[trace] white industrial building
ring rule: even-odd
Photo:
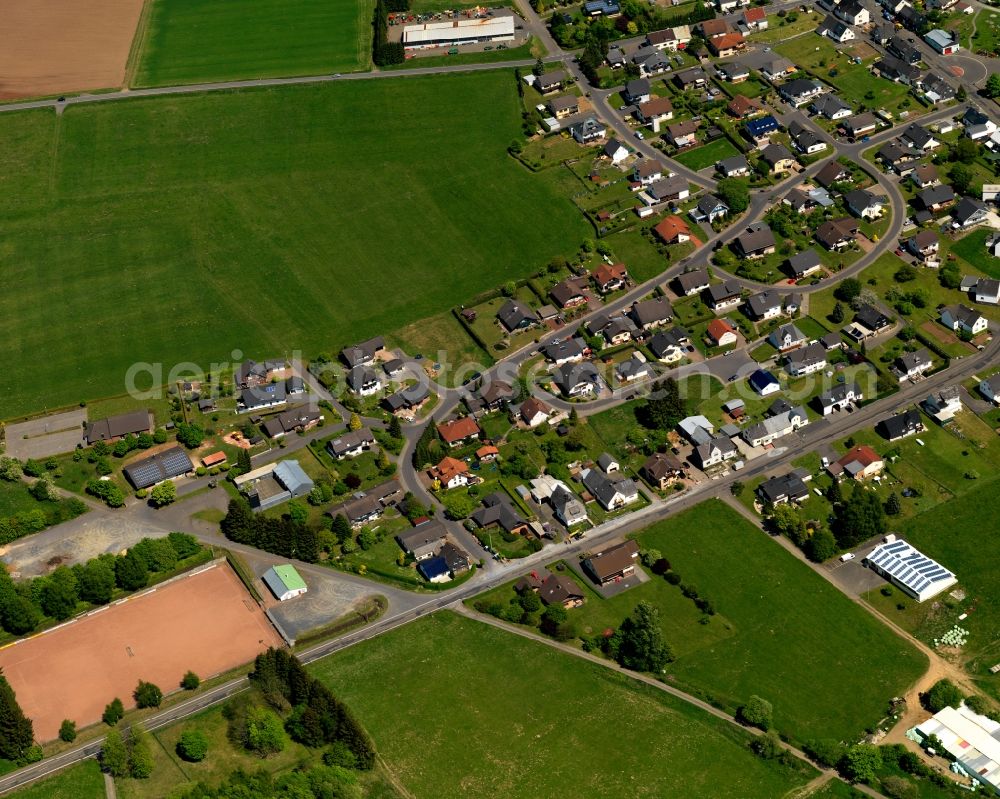
[[[447,47],[468,44],[513,41],[515,37],[515,17],[508,15],[479,19],[462,19],[409,25],[404,28],[402,41],[406,49],[421,49],[439,47]]]
[[[948,754],[969,777],[990,789],[996,794],[1000,794],[1000,724],[984,716],[975,713],[963,705],[958,709],[947,707],[909,732],[907,736],[922,744],[932,735],[937,736],[946,752],[936,752],[940,755]]]
[[[864,563],[876,572],[890,581],[907,594],[919,602],[924,602],[957,583],[957,579],[954,574],[901,539],[895,539],[879,545],[865,558]]]

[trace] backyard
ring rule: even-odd
[[[713,165],[719,161],[739,154],[739,152],[727,138],[723,137],[708,144],[678,153],[673,159],[693,170],[701,170]]]

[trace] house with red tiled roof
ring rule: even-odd
[[[440,436],[449,446],[454,447],[479,437],[481,430],[476,422],[470,417],[462,417],[457,419],[442,423],[437,425],[437,429]]]
[[[723,319],[714,319],[709,324],[706,332],[708,337],[714,346],[725,346],[736,343],[738,339],[737,331],[730,323]]]
[[[747,97],[743,95],[737,95],[727,106],[728,112],[737,119],[743,119],[757,115],[764,111],[763,105],[757,98]]]
[[[431,478],[440,482],[441,487],[447,489],[468,485],[470,481],[468,465],[463,461],[446,455],[439,464],[430,470]]]
[[[843,457],[827,466],[828,472],[834,477],[839,479],[843,475],[856,480],[863,480],[881,473],[884,467],[884,461],[869,445],[858,445],[851,449]]]
[[[762,7],[752,7],[743,11],[742,16],[743,24],[750,30],[754,30],[758,31],[767,29],[768,25],[766,10]]]
[[[692,236],[691,232],[684,220],[676,216],[667,216],[653,228],[655,233],[662,241],[668,244],[681,243],[689,241]]]
[[[626,265],[622,263],[609,264],[602,263],[590,274],[594,281],[599,292],[603,294],[618,290],[624,287],[628,276]]]

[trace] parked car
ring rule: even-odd
[[[843,554],[840,558],[841,562],[848,562],[852,560],[857,556],[852,552],[848,552]]]

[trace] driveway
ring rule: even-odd
[[[6,426],[6,451],[8,455],[23,461],[30,458],[41,459],[49,456],[72,451],[82,442],[83,426],[87,420],[87,410],[83,408],[47,416]]]

